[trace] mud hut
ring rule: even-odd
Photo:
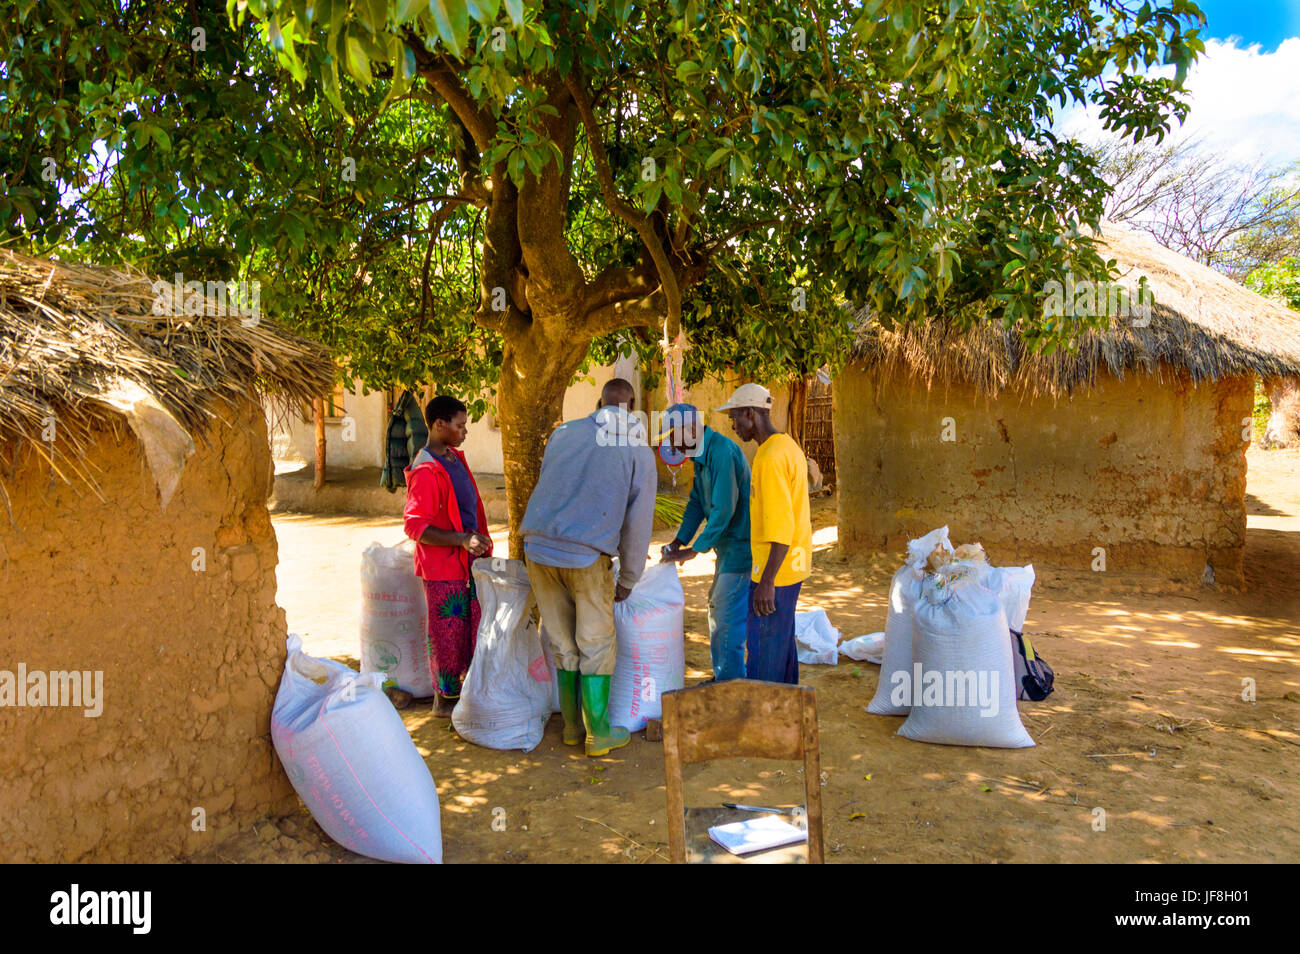
[[[960,334],[939,322],[891,333],[864,313],[853,359],[834,385],[840,546],[846,554],[898,548],[907,538],[947,522],[956,541],[981,540],[998,563],[1033,561],[1040,565],[1239,585],[1246,526],[1246,459],[1256,378],[1300,376],[1300,315],[1251,292],[1217,272],[1122,228],[1107,225],[1097,250],[1119,264],[1120,284],[1135,292],[1143,275],[1154,296],[1149,315],[1115,318],[1105,332],[1088,332],[1073,353],[1030,354],[1017,334],[988,324]]]
[[[145,275],[51,262],[5,252],[0,253],[0,736],[0,861],[148,861],[188,855],[272,812],[292,810],[297,803],[269,742],[269,715],[284,660],[285,617],[275,602],[276,539],[266,510],[272,469],[262,400],[301,402],[330,390],[333,372],[327,351],[262,321],[234,313],[204,292],[190,316],[154,315],[155,286]]]

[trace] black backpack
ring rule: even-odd
[[[1042,657],[1036,654],[1029,639],[1023,633],[1009,629],[1015,651],[1014,666],[1017,688],[1017,698],[1038,701],[1045,699],[1053,690],[1054,672]]]

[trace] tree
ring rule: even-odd
[[[497,377],[499,340],[474,323],[473,224],[445,194],[455,189],[455,160],[433,165],[426,157],[449,150],[446,122],[409,98],[386,102],[383,90],[351,84],[342,92],[355,123],[346,123],[318,91],[297,87],[250,25],[232,27],[223,3],[131,5],[76,0],[65,6],[28,10],[29,20],[0,20],[9,97],[0,108],[5,175],[0,193],[0,234],[23,239],[34,250],[97,263],[127,262],[158,275],[212,280],[243,279],[260,283],[262,312],[335,348],[343,362],[342,374],[375,388],[436,383],[465,397],[477,413],[486,409],[479,390]],[[67,15],[38,21],[42,13]]]
[[[1295,170],[1270,168],[1261,162],[1237,164],[1211,152],[1201,140],[1132,142],[1116,135],[1091,146],[1111,191],[1104,206],[1107,218],[1147,232],[1159,243],[1240,280],[1254,268],[1289,254],[1300,254],[1300,183]]]
[[[1300,383],[1290,378],[1269,377],[1262,380],[1261,385],[1269,404],[1268,417],[1261,440],[1263,447],[1292,446],[1300,442]],[[1246,276],[1246,284],[1258,293],[1274,299],[1300,313],[1300,257],[1288,257],[1269,265],[1259,267]]]
[[[1100,281],[1111,274],[1078,224],[1097,224],[1105,188],[1091,156],[1049,132],[1054,104],[1093,101],[1111,127],[1129,137],[1160,135],[1184,112],[1181,79],[1201,48],[1195,4],[1003,0],[870,0],[854,10],[828,0],[635,3],[623,0],[409,0],[230,0],[231,29],[237,48],[253,24],[300,90],[292,95],[271,71],[253,78],[283,97],[330,103],[366,140],[375,114],[421,108],[432,172],[446,187],[447,229],[472,236],[473,324],[500,345],[499,403],[512,530],[518,526],[566,386],[595,343],[628,333],[674,338],[682,324],[699,340],[691,353],[707,363],[733,340],[732,361],[760,363],[777,350],[788,373],[848,334],[843,299],[868,305],[891,324],[943,314],[958,324],[990,319],[1017,327],[1036,348],[1060,348],[1104,316],[1042,317],[1044,284],[1068,271]],[[187,86],[130,87],[151,65],[125,58],[107,64],[117,105],[173,110],[203,95]],[[283,158],[304,194],[319,202],[321,161],[290,137],[301,135],[280,110],[242,122],[242,141],[285,135],[296,152]],[[12,102],[36,103],[69,62],[66,19],[45,32],[52,80],[26,70],[8,76]],[[69,0],[93,32],[125,17],[109,0]],[[251,171],[267,203],[281,202],[293,249],[293,196],[276,195],[280,182],[260,167]],[[142,116],[135,147],[162,168],[165,149]],[[45,205],[31,216],[6,182],[23,229],[38,231],[58,215]],[[429,238],[429,226],[403,227],[397,217],[384,248]],[[125,168],[124,197],[140,179],[160,185],[166,176],[147,165]],[[33,129],[60,138],[59,121],[32,107]],[[251,175],[235,156],[224,171],[226,189]],[[1177,64],[1173,81],[1137,72],[1158,61]],[[191,8],[168,3],[174,27]],[[320,241],[302,222],[304,247]],[[807,318],[811,335],[791,329]]]
[[[1275,299],[1296,311],[1300,311],[1300,257],[1287,257],[1269,265],[1265,265],[1255,269],[1246,278],[1246,285],[1263,296]]]

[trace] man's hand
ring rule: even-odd
[[[465,549],[473,556],[481,556],[488,552],[491,546],[490,538],[478,533],[464,533],[461,545]]]
[[[759,616],[771,615],[776,611],[775,598],[775,586],[773,582],[760,580],[756,585],[753,600],[754,613]]]
[[[616,583],[615,589],[614,602],[621,602],[627,598],[630,594],[631,588]]]
[[[663,559],[665,562],[684,563],[699,554],[691,547],[681,547],[674,542],[670,547],[669,551],[664,555]]]

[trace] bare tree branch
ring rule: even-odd
[[[1163,245],[1239,279],[1259,264],[1300,252],[1300,185],[1286,169],[1271,169],[1261,163],[1238,165],[1210,152],[1201,140],[1187,140],[1171,143],[1129,142],[1117,137],[1094,146],[1102,176],[1113,187],[1104,211],[1108,219],[1145,231]]]

